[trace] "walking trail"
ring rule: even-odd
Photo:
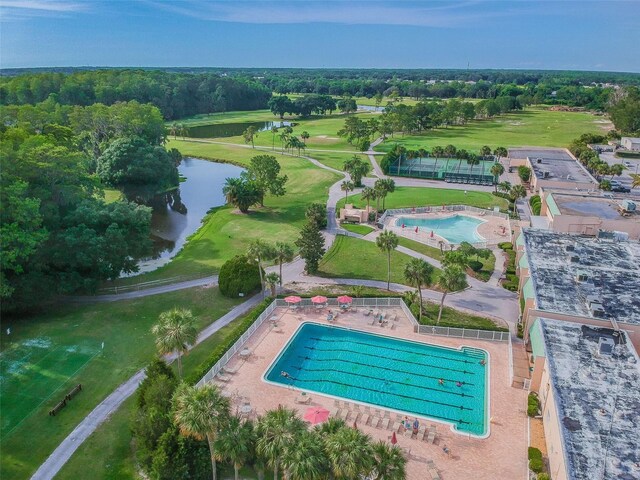
[[[32,480],[51,480],[86,439],[135,392],[138,386],[146,376],[143,368],[118,387],[78,424],[76,428],[64,439],[32,476]],[[459,292],[447,294],[445,305],[464,311],[489,317],[507,325],[513,334],[518,314],[517,295],[500,287],[497,280],[502,272],[502,256],[496,253],[496,269],[489,282],[485,283],[468,277],[469,288]],[[110,295],[77,297],[71,297],[70,300],[78,303],[107,302],[139,298],[183,289],[216,284],[218,279],[215,275],[199,279],[180,282],[138,291]],[[283,267],[283,277],[287,279],[287,283],[360,285],[385,289],[386,282],[360,279],[328,278],[309,276],[304,273],[304,261],[298,257]],[[310,156],[301,156],[318,167],[344,176],[330,187],[327,203],[327,228],[324,233],[326,250],[332,246],[337,233],[345,233],[336,222],[336,204],[343,194],[340,188],[341,181],[351,178],[346,173],[327,166]],[[258,304],[261,299],[260,294],[248,299],[208,326],[200,333],[194,347]],[[395,183],[400,186],[442,187],[441,183],[418,179],[398,178]],[[442,265],[436,260],[399,245],[398,251],[417,258],[421,258],[438,268]],[[423,298],[440,302],[443,293],[423,288]],[[367,154],[378,177],[385,178],[374,156],[379,153],[370,150]],[[413,289],[396,283],[390,285],[390,291],[405,292]],[[471,186],[451,184],[446,188],[471,189]],[[203,143],[218,143],[250,148],[242,145],[212,141]],[[472,186],[474,190],[484,190],[489,187]],[[371,149],[381,142],[381,138],[372,143]],[[374,179],[364,179],[364,184],[373,183]],[[375,241],[375,236],[370,236],[364,240]],[[277,267],[267,268],[275,271]],[[168,361],[175,359],[169,356]]]

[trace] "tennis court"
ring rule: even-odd
[[[464,160],[449,158],[422,157],[409,159],[405,158],[401,158],[389,167],[389,174],[392,175],[443,180],[448,182],[493,185],[495,178],[491,172],[491,168],[495,163],[494,159],[488,160],[479,160],[479,163],[473,165]]]
[[[25,419],[29,417],[42,404],[52,407],[68,393],[65,388],[72,389],[72,384],[65,385],[71,377],[84,368],[99,352],[99,345],[57,345],[46,337],[39,337],[13,344],[0,354],[0,408],[2,412],[0,435],[5,438]]]

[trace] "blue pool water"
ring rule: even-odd
[[[478,234],[477,228],[483,221],[475,218],[463,215],[455,215],[450,217],[432,219],[413,217],[399,217],[396,222],[397,226],[405,225],[406,228],[418,227],[423,230],[429,232],[433,231],[436,234],[444,238],[451,243],[458,244],[465,241],[470,243],[481,242],[486,240]]]
[[[421,417],[426,417],[453,424],[458,431],[480,436],[486,434],[487,384],[487,367],[479,362],[488,360],[486,352],[471,347],[458,350],[402,340],[335,327],[307,323],[302,325],[265,374],[265,380],[305,390],[340,397]]]

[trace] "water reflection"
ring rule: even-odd
[[[149,272],[169,262],[172,257],[183,247],[187,238],[195,232],[209,209],[226,204],[222,190],[226,178],[239,176],[243,169],[234,165],[218,163],[186,157],[177,169],[184,180],[180,184],[178,190],[157,196],[147,203],[153,208],[151,227],[153,246],[153,255],[149,258],[143,259],[139,262],[140,272]]]

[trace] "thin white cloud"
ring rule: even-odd
[[[88,3],[68,0],[0,0],[0,18],[3,22],[27,19],[33,17],[59,17],[74,13],[88,10]]]
[[[275,2],[237,1],[212,1],[188,0],[173,2],[158,0],[146,0],[146,4],[178,14],[205,20],[234,23],[259,24],[293,24],[316,23],[377,25],[401,25],[435,27],[450,27],[471,25],[480,20],[514,15],[523,13],[521,9],[494,9],[477,2],[383,2],[357,1],[285,1]]]

